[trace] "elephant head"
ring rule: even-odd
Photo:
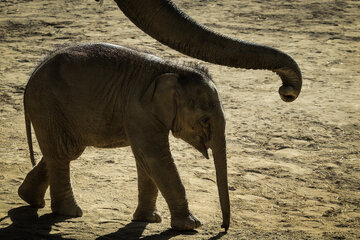
[[[302,84],[302,79],[301,72],[296,62],[287,54],[279,50],[270,47],[247,42],[219,34],[196,22],[180,10],[176,6],[171,0],[115,0],[118,6],[131,21],[146,33],[166,45],[180,52],[192,57],[200,59],[204,61],[231,67],[251,69],[259,69],[270,70],[278,74],[282,81],[282,85],[279,89],[279,93],[282,100],[286,102],[290,102],[296,99],[300,93]]]
[[[208,149],[212,150],[215,166],[220,203],[223,216],[223,221],[222,228],[228,229],[230,221],[230,206],[227,175],[227,165],[225,131],[225,120],[224,113],[220,98],[215,85],[210,76],[206,71],[199,70],[195,72],[191,71],[186,73],[169,73],[163,74],[156,78],[147,89],[142,98],[143,103],[153,102],[146,107],[152,107],[155,116],[159,117],[167,129],[171,130],[174,136],[183,140],[191,145],[200,152],[208,159]]]

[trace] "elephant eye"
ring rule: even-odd
[[[210,119],[211,118],[204,116],[206,117],[201,118],[200,120],[200,124],[201,126],[206,128],[209,127]]]

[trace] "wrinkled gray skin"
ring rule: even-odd
[[[24,98],[25,119],[31,158],[35,165],[32,145],[30,124],[32,123],[43,156],[41,160],[27,175],[18,192],[20,197],[32,206],[40,208],[45,206],[44,195],[50,185],[51,207],[53,212],[62,215],[77,217],[82,215],[82,211],[74,199],[70,179],[70,162],[79,157],[87,146],[106,148],[130,146],[135,156],[138,176],[138,204],[133,220],[160,223],[161,219],[156,210],[156,201],[159,189],[167,202],[171,215],[171,225],[174,229],[187,230],[199,227],[201,223],[189,210],[184,187],[181,181],[169,148],[168,134],[171,130],[173,135],[186,141],[208,158],[207,147],[212,150],[215,164],[221,207],[223,214],[223,226],[226,230],[229,226],[230,210],[226,164],[225,119],[220,99],[215,86],[206,69],[194,64],[174,64],[154,56],[119,46],[107,44],[88,44],[69,47],[55,51],[33,73],[26,87]]]

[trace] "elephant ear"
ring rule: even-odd
[[[165,125],[168,130],[171,130],[176,114],[177,108],[177,97],[179,93],[180,88],[179,79],[179,75],[174,73],[165,73],[155,78],[148,87],[142,97],[141,102],[144,108],[151,111],[156,117],[159,120]]]

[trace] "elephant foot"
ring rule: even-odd
[[[44,199],[45,193],[49,185],[49,180],[47,174],[46,169],[42,161],[30,171],[25,178],[23,182],[18,189],[18,194],[20,197],[22,199],[33,207],[38,208],[43,208],[45,205],[45,201]]]
[[[150,211],[142,211],[137,209],[133,215],[133,221],[145,222],[152,223],[159,223],[162,221],[161,217],[156,210]]]
[[[76,203],[76,202],[69,200],[71,201],[63,201],[59,203],[52,203],[51,208],[53,213],[56,214],[64,216],[73,217],[80,217],[84,214],[83,213],[81,209]]]
[[[30,188],[25,180],[21,185],[18,190],[18,194],[22,200],[23,199],[26,202],[31,206],[37,208],[42,208],[45,206],[44,193],[40,192],[42,193],[37,192],[36,189]]]
[[[188,230],[192,230],[201,226],[202,225],[200,221],[194,216],[191,213],[187,216],[176,217],[172,217],[171,222],[171,227],[175,230],[184,231]]]

